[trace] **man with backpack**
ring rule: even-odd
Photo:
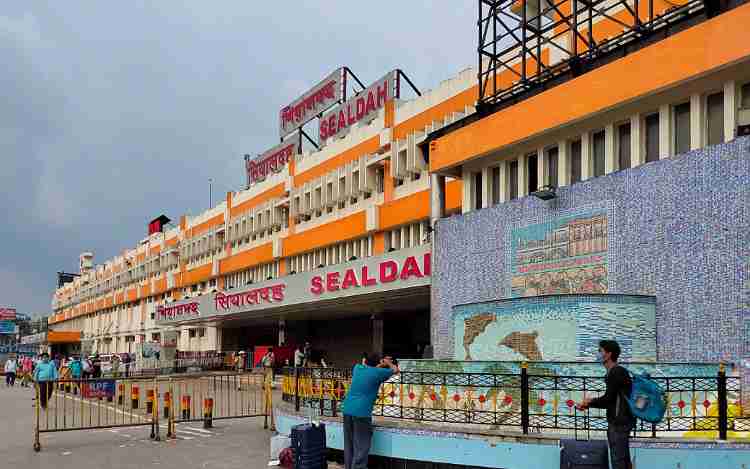
[[[602,363],[607,370],[605,380],[606,390],[604,395],[594,398],[587,398],[576,407],[581,410],[585,410],[589,408],[605,408],[608,425],[607,436],[612,469],[632,469],[629,448],[629,434],[635,424],[635,418],[631,411],[628,401],[632,391],[632,381],[628,370],[618,364],[618,359],[621,353],[621,349],[618,343],[612,340],[602,340],[599,344],[598,361]]]

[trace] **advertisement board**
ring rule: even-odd
[[[295,131],[327,109],[342,99],[345,87],[344,68],[342,67],[337,69],[307,92],[280,110],[279,119],[280,136],[282,139]]]
[[[397,70],[388,73],[361,92],[323,115],[319,123],[319,141],[323,142],[330,138],[342,136],[346,134],[351,126],[359,122],[365,122],[374,118],[379,110],[384,107],[386,102],[399,95],[399,83]]]
[[[113,398],[115,395],[115,380],[108,379],[106,380],[101,380],[87,383],[82,385],[82,394],[84,398]]]
[[[12,308],[2,307],[0,307],[0,320],[15,320],[17,315],[16,313],[16,309]]]
[[[11,320],[0,320],[0,334],[6,335],[15,333],[15,322]]]

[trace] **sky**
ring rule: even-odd
[[[401,68],[423,92],[476,63],[476,0],[291,1],[140,1],[116,2],[74,1],[57,2],[31,1],[5,2],[0,13],[0,293],[0,306],[16,307],[20,312],[47,316],[58,270],[77,272],[79,253],[92,250],[95,263],[102,263],[145,238],[148,221],[163,213],[177,221],[182,214],[197,214],[209,207],[208,179],[212,178],[214,201],[244,185],[243,154],[261,153],[278,141],[278,110],[338,67],[347,64],[366,85],[395,68]]]

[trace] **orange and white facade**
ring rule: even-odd
[[[389,99],[369,122],[352,125],[343,137],[329,137],[322,149],[294,155],[286,165],[243,190],[228,193],[220,204],[195,216],[183,216],[176,227],[152,234],[121,254],[93,267],[55,292],[50,327],[56,330],[82,331],[83,340],[92,340],[94,352],[133,352],[138,342],[158,341],[164,329],[179,329],[179,351],[206,351],[239,350],[256,344],[273,345],[286,333],[286,342],[299,343],[316,334],[306,325],[294,336],[295,321],[339,319],[338,323],[361,336],[351,346],[357,355],[370,349],[373,330],[382,329],[382,318],[396,317],[400,310],[420,310],[424,340],[429,341],[430,180],[427,163],[418,144],[429,132],[473,112],[475,72],[469,70],[412,100]],[[229,318],[218,316],[214,296],[254,290],[281,282],[285,282],[284,304],[245,310]],[[202,299],[213,305],[212,313],[193,320],[163,321],[177,306]],[[461,211],[461,180],[447,183],[447,209]],[[399,295],[402,286],[414,294]],[[415,264],[420,274],[406,272]],[[335,352],[335,344],[319,344]],[[415,339],[397,338],[404,343]],[[261,336],[248,340],[255,332]],[[400,319],[409,324],[409,316]]]

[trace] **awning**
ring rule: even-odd
[[[48,344],[58,344],[77,343],[81,342],[81,331],[54,331],[50,330],[47,334],[47,340]]]

